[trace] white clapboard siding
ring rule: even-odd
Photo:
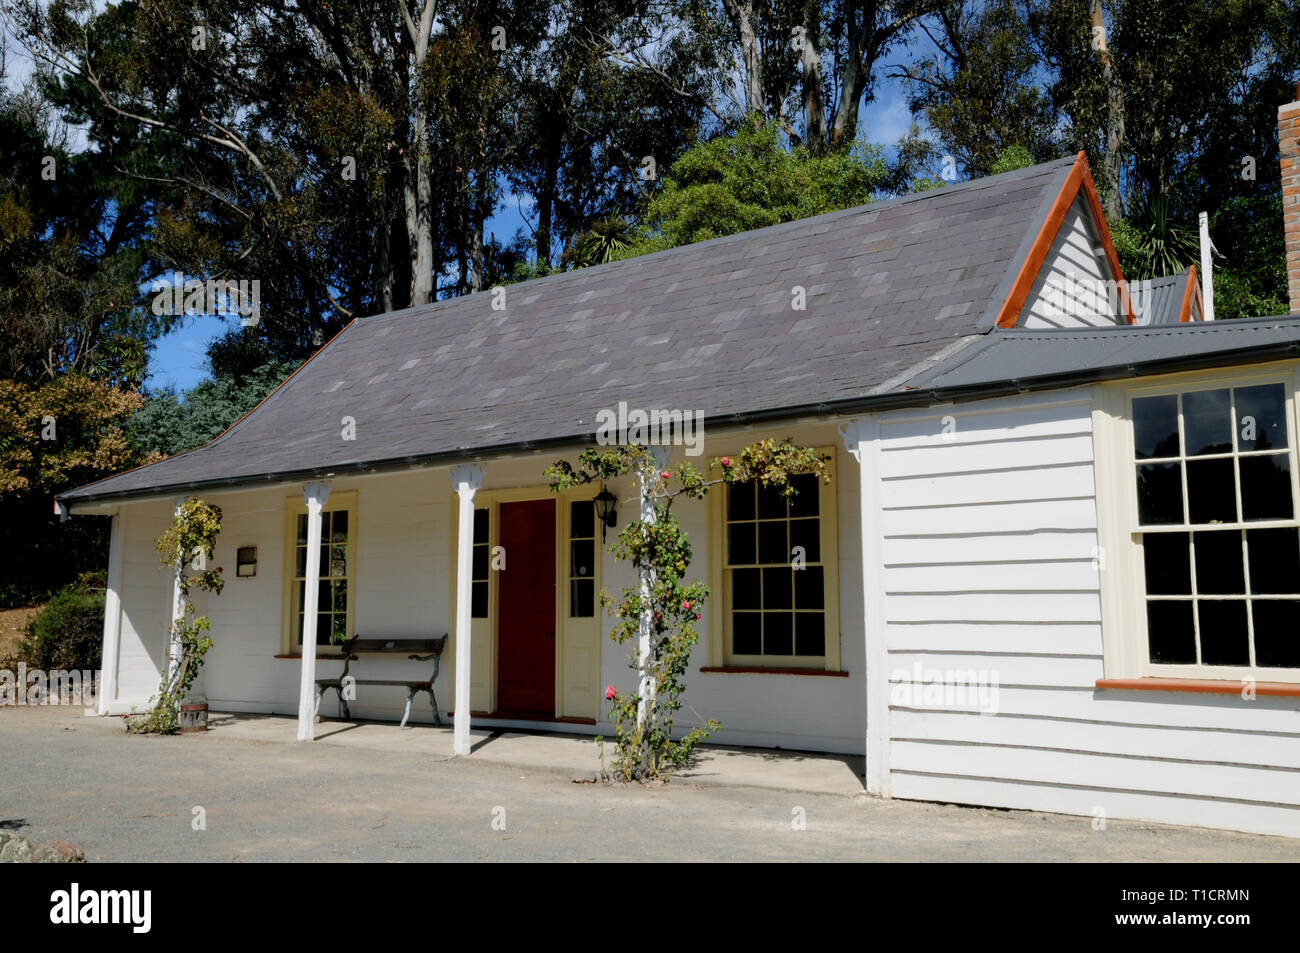
[[[890,768],[894,796],[1088,814],[1100,806],[1107,815],[1219,826],[1256,832],[1300,834],[1300,699],[1098,690],[1095,681],[1104,677],[1090,392],[1077,389],[883,416],[879,503],[884,534],[880,569],[890,683]],[[923,691],[928,685],[971,678],[971,674],[996,682],[996,695],[946,696]],[[943,417],[951,416],[949,437],[942,435]],[[994,714],[978,714],[992,696]]]
[[[1103,258],[1096,253],[1100,243],[1082,192],[1069,210],[1023,309],[1022,326],[1030,328],[1065,327],[1111,324],[1117,323],[1115,316],[1109,310],[1114,299],[1103,297],[1101,307],[1093,314],[1089,308],[1072,307],[1063,311],[1059,291],[1054,304],[1049,290],[1051,281],[1087,282],[1090,287],[1105,287],[1101,283],[1111,277]]]

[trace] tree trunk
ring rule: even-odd
[[[764,117],[766,113],[764,100],[760,49],[753,23],[753,11],[752,0],[723,0],[726,12],[739,37],[744,72],[745,102],[746,113],[751,116]]]
[[[803,46],[801,53],[803,77],[803,105],[805,121],[805,138],[808,146],[817,151],[825,146],[826,124],[821,55],[819,47],[820,3],[809,3],[805,8]]]
[[[1125,135],[1123,94],[1119,84],[1105,28],[1102,0],[1091,0],[1091,23],[1093,30],[1094,44],[1098,45],[1102,66],[1102,73],[1107,95],[1107,125],[1106,134],[1107,148],[1104,165],[1108,185],[1104,210],[1106,218],[1112,222],[1122,218],[1123,211],[1120,193]]]

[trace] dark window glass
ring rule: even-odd
[[[822,567],[811,566],[794,572],[795,597],[796,609],[824,609],[824,579]]]
[[[1197,524],[1237,521],[1235,477],[1232,458],[1190,461],[1186,464],[1190,523]]]
[[[793,654],[793,614],[786,612],[763,612],[763,651],[765,655],[777,655],[788,656]]]
[[[319,646],[326,646],[331,644],[332,622],[332,616],[327,612],[322,612],[318,614],[316,634],[316,644]]]
[[[590,501],[572,501],[570,508],[571,536],[575,538],[586,538],[595,536],[594,504]]]
[[[1229,391],[1225,389],[1191,392],[1183,395],[1183,418],[1184,434],[1187,456],[1215,453],[1226,453],[1232,450],[1232,420]]]
[[[1246,532],[1252,593],[1285,594],[1300,593],[1300,530],[1287,528],[1250,530]]]
[[[329,526],[329,535],[325,537],[335,542],[346,541],[348,530],[348,511],[336,511],[331,514],[325,514],[332,517]]]
[[[1245,583],[1241,544],[1241,535],[1239,530],[1215,532],[1198,532],[1194,534],[1197,592],[1203,594],[1245,594]]]
[[[1203,600],[1198,603],[1202,663],[1206,665],[1245,666],[1250,664],[1246,610],[1246,602],[1233,600]]]
[[[332,611],[336,613],[345,614],[347,609],[347,584],[345,580],[332,583]]]
[[[751,609],[756,610],[761,608],[761,600],[760,579],[761,569],[738,569],[733,571],[731,575],[732,591],[732,609]]]
[[[594,616],[594,579],[573,579],[570,584],[570,616],[574,618],[589,618]]]
[[[1142,464],[1137,466],[1137,485],[1140,522],[1145,525],[1174,524],[1182,523],[1184,519],[1180,463],[1160,463],[1156,464]]]
[[[489,589],[489,584],[486,580],[471,583],[471,618],[484,618],[488,617]]]
[[[1259,600],[1252,604],[1255,639],[1256,663],[1262,667],[1277,667],[1300,668],[1300,600]]]
[[[472,547],[472,568],[471,579],[487,579],[489,571],[489,548],[485,545],[476,545]]]
[[[1143,548],[1147,593],[1154,595],[1172,595],[1191,594],[1189,535],[1185,533],[1148,533],[1143,536]]]
[[[1172,664],[1196,664],[1195,634],[1191,601],[1149,601],[1147,605],[1148,621],[1148,635],[1150,659],[1153,663]]]
[[[786,499],[776,485],[766,487],[758,486],[758,519],[784,519],[787,515],[787,508]]]
[[[489,540],[489,512],[486,508],[474,509],[473,526],[473,543],[486,544]]]
[[[728,525],[728,562],[732,565],[744,565],[753,564],[758,561],[755,545],[755,523],[733,523]]]
[[[1137,458],[1142,459],[1157,457],[1173,457],[1179,455],[1178,420],[1178,403],[1175,395],[1134,399],[1133,405],[1135,446]]]
[[[571,542],[571,575],[578,577],[591,577],[594,573],[594,540],[575,540]]]
[[[787,567],[763,569],[762,588],[763,610],[792,608],[792,570]]]
[[[1285,407],[1285,390],[1283,384],[1275,383],[1260,386],[1240,388],[1235,390],[1236,413],[1236,423],[1238,430],[1238,448],[1243,451],[1278,449],[1288,447]]]
[[[1294,516],[1291,486],[1289,454],[1243,457],[1238,460],[1242,480],[1241,493],[1245,520],[1290,519]]]
[[[762,655],[761,621],[763,615],[758,612],[733,612],[732,619],[733,653],[740,655]]]
[[[795,654],[801,656],[821,656],[825,654],[824,616],[819,612],[798,612],[795,617]]]
[[[753,482],[728,484],[728,519],[733,520],[752,520],[755,516],[755,486]]]
[[[305,545],[307,541],[307,514],[301,514],[297,516],[297,545]]]
[[[791,517],[815,516],[819,515],[819,486],[817,477],[812,474],[802,474],[791,477],[791,483],[797,492],[789,501]]]
[[[790,558],[790,551],[787,541],[787,522],[782,521],[758,522],[759,554],[759,562],[765,564],[789,563]]]
[[[295,577],[300,578],[305,577],[306,571],[306,555],[307,551],[305,546],[296,547],[295,562]]]
[[[790,521],[790,542],[792,559],[795,547],[802,547],[804,559],[809,562],[819,562],[821,558],[819,530],[820,519],[798,519]]]

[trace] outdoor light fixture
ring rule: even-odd
[[[602,543],[606,540],[606,530],[615,526],[617,521],[617,499],[602,483],[602,489],[595,497],[593,501],[596,506],[597,517],[602,524]]]

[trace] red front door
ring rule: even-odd
[[[504,549],[505,568],[499,571],[498,676],[498,711],[536,714],[555,715],[555,623],[556,601],[555,544],[555,500],[548,499],[501,504],[499,542]]]

